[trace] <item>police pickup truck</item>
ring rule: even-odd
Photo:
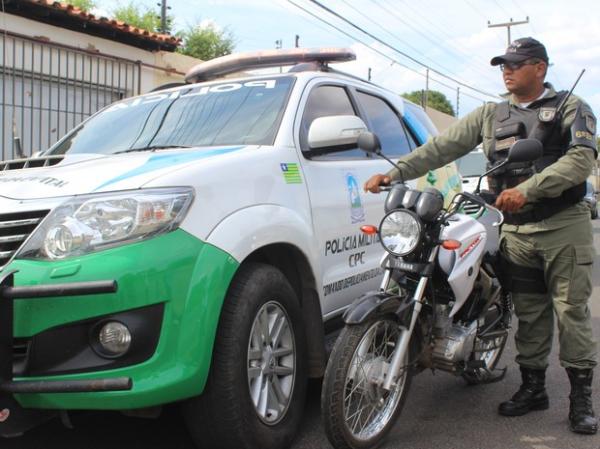
[[[391,92],[330,68],[329,63],[355,59],[353,52],[343,49],[297,49],[227,56],[198,65],[187,74],[186,83],[119,101],[94,114],[38,157],[0,162],[0,435],[18,435],[58,412],[81,409],[127,410],[132,415],[178,401],[197,447],[274,448],[288,447],[300,424],[308,378],[322,376],[326,362],[324,337],[354,298],[379,286],[381,250],[375,237],[361,234],[360,225],[380,222],[383,195],[365,195],[361,186],[372,174],[389,170],[387,163],[356,148],[357,134],[368,129],[379,136],[384,153],[395,160],[426,141],[436,131],[422,109]],[[419,182],[433,184],[449,197],[460,188],[454,164],[432,172]],[[292,64],[290,71],[269,75],[231,77],[232,72]]]

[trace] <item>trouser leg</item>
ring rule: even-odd
[[[596,344],[592,332],[591,313],[588,305],[588,301],[592,291],[592,266],[594,251],[590,219],[570,227],[561,229],[540,235],[537,242],[544,257],[546,280],[552,299],[558,325],[560,349],[559,354],[560,363],[564,368],[591,369],[596,366]]]
[[[505,256],[509,261],[512,280],[512,296],[518,323],[515,339],[517,351],[516,361],[520,366],[532,369],[545,369],[548,364],[548,356],[551,350],[554,323],[553,316],[552,300],[546,290],[543,271],[544,263],[541,255],[537,252],[531,235],[512,233],[504,233],[502,237],[502,249]]]

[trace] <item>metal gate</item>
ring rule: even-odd
[[[13,33],[3,33],[0,49],[1,75],[0,98],[0,131],[1,159],[5,160],[28,156],[48,148],[85,119],[108,104],[125,97],[140,94],[141,63],[107,55],[90,52]]]

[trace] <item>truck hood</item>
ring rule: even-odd
[[[66,155],[58,164],[48,167],[7,170],[0,172],[0,197],[19,200],[42,199],[109,191],[135,189],[162,175],[187,165],[192,164],[204,159],[218,157],[248,148],[248,146],[220,146],[194,149],[163,150],[109,155],[91,154]]]

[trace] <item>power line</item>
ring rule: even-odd
[[[501,11],[505,14],[510,17],[511,15],[511,13],[506,10],[498,1],[499,0],[493,0],[493,1]]]
[[[359,38],[356,37],[343,30],[335,25],[291,0],[287,1],[314,18],[324,23],[353,40],[362,44],[368,49],[391,61],[393,66],[395,64],[405,68],[410,71],[424,78],[427,76],[409,66],[373,47],[369,44]],[[454,90],[454,86],[449,85],[438,80],[430,77],[430,81],[431,81],[448,88]],[[481,98],[462,92],[461,95],[480,101],[486,101]],[[494,95],[495,99],[499,97]]]
[[[467,61],[466,65],[474,69],[483,76],[491,81],[491,78],[488,73],[483,70],[479,65],[468,62],[469,60],[473,59],[473,56],[464,51],[456,45],[451,42],[449,44],[469,59],[462,58],[456,52],[448,54],[463,63]],[[435,24],[424,16],[419,18],[426,22],[433,27],[433,30],[429,29],[426,31],[431,34],[436,36],[442,40],[444,40],[444,36],[448,39],[453,39],[451,36],[444,32],[439,26]],[[403,23],[408,24],[403,18],[394,11],[380,3],[378,0],[370,0],[380,8]],[[418,13],[410,3],[403,1],[404,5],[409,8]],[[434,30],[439,28],[440,34],[437,34]],[[439,46],[439,41],[434,43],[434,45]],[[484,58],[479,58],[481,63]],[[422,34],[419,30],[419,34]],[[386,1],[385,3],[390,3]],[[487,66],[487,61],[485,63]]]
[[[484,95],[490,97],[498,98],[497,94],[493,94],[471,86],[466,83],[449,76],[441,72],[426,65],[415,58],[393,46],[355,24],[316,0],[307,0],[310,2],[315,4],[329,13],[366,35],[388,48],[412,61],[413,62],[457,84]]]
[[[480,10],[472,4],[469,0],[465,0],[465,1],[469,7],[474,10],[477,14],[484,18],[486,18],[486,15]]]
[[[418,53],[422,53],[422,51],[414,47],[407,42],[401,39],[393,33],[384,28],[383,29],[384,32],[393,38],[397,40],[414,51]],[[439,67],[456,76],[456,74],[452,72],[452,70],[440,64],[434,60],[430,58],[423,54],[423,57],[435,64]],[[346,0],[340,0],[352,9],[362,15],[362,12],[353,6]],[[379,27],[381,24],[366,16],[365,18],[370,22],[374,24]],[[412,28],[412,26],[408,24],[407,25]],[[421,34],[418,30],[414,30]],[[430,37],[424,36],[428,39]]]

